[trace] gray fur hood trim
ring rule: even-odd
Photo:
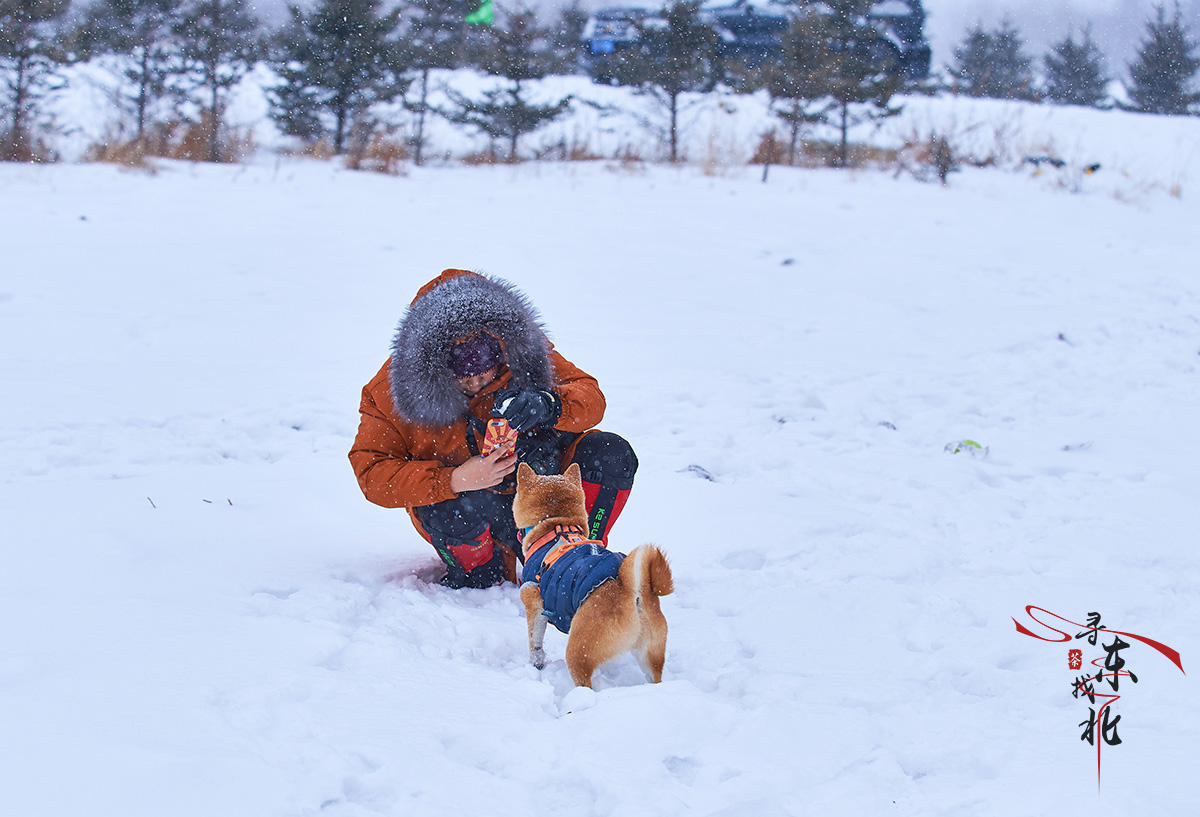
[[[396,412],[405,420],[429,427],[447,427],[467,411],[467,398],[459,390],[449,363],[449,351],[453,342],[482,329],[500,340],[511,377],[510,385],[526,389],[550,389],[553,383],[548,340],[538,312],[524,294],[507,281],[490,276],[468,274],[448,279],[412,303],[401,320],[394,337],[390,365],[391,391]]]

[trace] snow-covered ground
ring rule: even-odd
[[[984,99],[908,96],[894,99],[901,113],[877,126],[864,123],[852,129],[852,142],[890,149],[926,142],[935,134],[947,137],[962,162],[1016,168],[1027,157],[1051,156],[1068,164],[1063,185],[1078,190],[1082,169],[1099,163],[1105,172],[1098,185],[1133,197],[1149,189],[1180,189],[1200,184],[1200,118],[1150,116],[1124,112]],[[571,97],[569,114],[522,138],[519,149],[523,157],[558,155],[567,150],[608,159],[629,155],[653,162],[665,158],[666,114],[659,105],[628,88],[597,85],[584,76],[560,76],[527,84],[531,101],[550,104]],[[710,173],[723,173],[749,162],[764,134],[775,130],[782,138],[782,122],[772,114],[766,94],[711,93],[683,95],[679,120],[681,156]],[[58,129],[49,141],[66,161],[80,161],[92,146],[130,132],[129,117],[123,119],[115,95],[113,66],[99,60],[70,70],[67,90],[45,104]],[[269,89],[279,80],[261,64],[231,94],[226,121],[267,155],[276,150],[297,147],[269,120]],[[477,131],[433,115],[427,117],[425,156],[433,163],[457,165],[463,156],[489,148],[488,138]],[[475,99],[504,82],[467,70],[433,72],[430,105],[449,108],[444,89],[452,88]],[[413,114],[396,105],[375,110],[377,117],[396,129],[397,139],[416,131]],[[807,138],[837,141],[835,129],[827,126],[810,130]]]
[[[260,155],[245,167],[160,163],[155,175],[98,165],[0,166],[0,537],[0,783],[5,813],[24,815],[529,815],[1042,815],[1081,811],[1187,813],[1200,717],[1188,676],[1140,641],[1120,653],[1139,680],[1121,682],[1119,745],[1105,746],[1099,790],[1096,751],[1080,739],[1089,704],[1072,696],[1068,646],[1102,658],[1101,646],[1043,643],[1016,632],[1028,604],[1169,644],[1191,671],[1199,648],[1200,300],[1195,179],[1193,121],[1079,112],[1091,128],[1051,131],[1144,162],[1150,181],[1111,168],[1066,182],[1013,169],[965,170],[945,188],[883,173],[774,169],[764,185],[758,168],[628,167],[606,162],[411,169],[401,178],[350,172],[336,164]],[[600,380],[610,403],[604,427],[629,437],[642,460],[636,488],[611,542],[622,551],[651,540],[670,554],[678,591],[663,602],[671,627],[664,684],[645,685],[632,661],[605,669],[594,693],[569,687],[561,634],[550,633],[546,671],[527,665],[523,613],[515,588],[452,592],[435,585],[438,561],[400,512],[373,507],[361,497],[345,456],[356,428],[359,391],[384,359],[395,323],[417,287],[449,265],[479,269],[516,281],[539,306],[561,351]],[[945,448],[967,438],[988,448],[984,457]],[[1149,134],[1141,147],[1123,144],[1132,127]]]

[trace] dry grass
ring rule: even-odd
[[[839,167],[840,143],[822,140],[802,140],[798,147],[796,165],[803,167]],[[873,167],[878,168],[889,168],[895,165],[899,152],[895,149],[856,144],[848,144],[846,168],[857,169]]]
[[[534,157],[536,161],[557,161],[572,162],[595,161],[604,158],[592,151],[588,139],[576,131],[569,139],[564,136],[556,142],[543,146],[535,152]]]
[[[217,156],[211,157],[211,144],[213,129],[212,116],[206,112],[198,122],[187,122],[182,125],[181,134],[176,142],[169,148],[166,157],[201,162],[214,160],[219,163],[234,163],[242,161],[254,152],[254,144],[248,131],[244,129],[221,128],[217,135]]]
[[[279,155],[306,158],[318,160],[330,160],[335,154],[333,147],[328,139],[322,138],[315,141],[305,143],[297,147],[285,147],[278,150]]]
[[[914,131],[904,142],[897,154],[894,166],[896,175],[906,172],[923,181],[937,180],[943,185],[947,184],[949,174],[959,169],[956,151],[950,140],[944,136],[934,133],[922,137]]]
[[[839,166],[840,144],[832,141],[811,139],[801,139],[797,144],[794,160],[790,164],[797,167],[812,169],[819,168],[833,168]],[[894,166],[900,154],[899,150],[858,144],[848,144],[847,149],[847,169],[876,168],[884,169]],[[775,130],[762,133],[748,163],[759,165],[788,165],[788,145]]]
[[[111,138],[92,145],[85,154],[85,161],[110,163],[133,169],[152,169],[152,157],[201,162],[210,162],[212,128],[211,117],[206,114],[200,121],[175,120],[155,123],[148,127],[143,138],[131,140]],[[218,136],[217,163],[238,163],[254,153],[255,145],[248,129],[222,128]]]
[[[637,147],[631,144],[618,148],[612,159],[605,167],[610,171],[631,174],[641,174],[646,172],[646,161]]]
[[[173,144],[166,149],[166,155],[170,158],[200,162],[207,161],[209,157],[210,140],[212,133],[209,117],[205,116],[200,122],[190,123],[178,123],[174,129],[176,138],[172,140]]]
[[[95,144],[88,149],[83,160],[90,162],[98,162],[118,165],[128,169],[154,171],[154,165],[149,161],[150,151],[147,140],[135,140],[131,141],[108,141]]]
[[[1127,173],[1123,173],[1123,179],[1128,183],[1121,187],[1111,190],[1110,195],[1116,200],[1124,204],[1136,205],[1142,203],[1147,197],[1164,195],[1181,201],[1183,197],[1183,188],[1181,180],[1163,181],[1150,180],[1138,181]]]
[[[776,130],[770,130],[762,134],[756,147],[750,159],[750,164],[757,164],[775,165],[786,164],[787,154],[787,146],[778,136]]]
[[[368,171],[392,175],[403,175],[406,171],[409,158],[409,149],[402,135],[389,128],[374,130],[364,137],[355,137],[351,139],[351,145],[344,158],[344,164],[347,169]]]
[[[24,130],[10,131],[0,134],[0,161],[31,163],[48,163],[58,161],[58,156],[43,137]]]
[[[578,145],[572,147],[568,152],[564,158],[565,161],[575,162],[582,161],[596,161],[602,158],[600,155],[593,153],[587,145]]]
[[[515,163],[511,157],[500,156],[491,145],[485,150],[466,154],[461,159],[462,163],[467,165],[474,166],[506,164],[510,164]]]
[[[1183,186],[1181,174],[1177,172],[1172,174],[1172,178],[1166,185],[1166,191],[1169,196],[1178,200],[1182,200],[1183,196]]]

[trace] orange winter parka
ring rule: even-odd
[[[507,281],[451,268],[421,288],[401,322],[390,358],[363,390],[360,407],[360,423],[349,458],[366,499],[383,507],[412,509],[454,498],[450,485],[451,471],[472,456],[466,435],[473,435],[476,451],[482,448],[482,439],[465,417],[467,411],[484,423],[491,417],[495,393],[511,385],[523,388],[552,388],[562,401],[562,412],[554,428],[579,434],[595,427],[603,417],[606,402],[596,380],[565,359],[547,340],[535,309]],[[449,347],[455,339],[482,328],[497,337],[506,356],[496,380],[470,399],[457,392],[457,381],[449,367]],[[568,462],[575,444],[563,453],[563,463]]]

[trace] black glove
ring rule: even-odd
[[[537,391],[510,389],[496,395],[493,413],[506,419],[512,428],[518,432],[524,432],[547,423],[553,425],[561,415],[562,407],[560,398],[551,390]]]

